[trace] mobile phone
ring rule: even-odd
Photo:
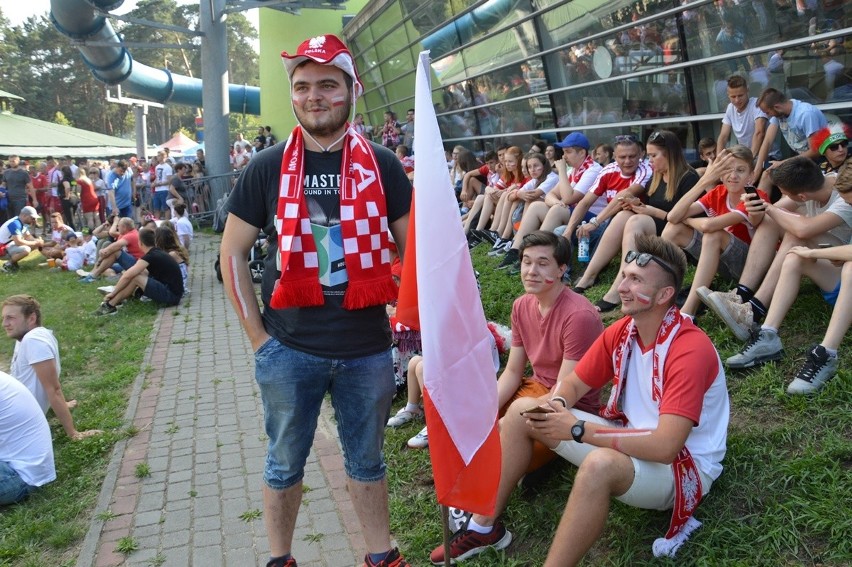
[[[528,413],[553,413],[554,410],[548,406],[538,405],[527,409],[520,412],[522,415]]]
[[[818,246],[818,248],[823,249],[831,248],[833,245],[830,243],[819,243]]]
[[[751,194],[756,194],[756,187],[752,185],[746,185],[744,189],[746,193]]]

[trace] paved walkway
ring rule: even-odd
[[[245,567],[266,564],[269,552],[262,517],[261,487],[266,441],[262,423],[262,407],[253,374],[252,350],[214,272],[219,239],[201,234],[192,245],[191,295],[178,307],[162,310],[156,322],[152,340],[135,383],[125,419],[139,429],[137,435],[115,446],[93,519],[77,562],[78,567],[152,566],[195,567]],[[330,406],[325,405],[304,478],[305,492],[293,541],[293,554],[303,566],[349,567],[362,564],[363,537],[346,490],[343,466]],[[127,556],[116,550],[117,541],[130,537],[138,548]],[[135,473],[139,464],[148,464],[150,476],[139,479]]]

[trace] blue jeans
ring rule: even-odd
[[[265,429],[269,439],[264,481],[271,489],[282,490],[297,484],[303,477],[305,463],[311,447],[324,394],[330,392],[344,457],[344,467],[348,477],[361,482],[375,482],[384,478],[385,468],[382,451],[385,425],[389,416],[395,388],[391,350],[355,359],[331,359],[319,357],[287,347],[275,338],[271,338],[255,352],[255,372],[263,403],[265,418]]]
[[[0,505],[6,505],[18,502],[28,496],[35,488],[25,483],[21,478],[16,471],[15,472],[7,462],[0,462]]]

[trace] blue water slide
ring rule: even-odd
[[[435,61],[452,50],[469,42],[477,33],[486,32],[512,13],[518,4],[520,0],[490,0],[465,14],[421,40],[423,47],[431,51],[430,56]]]
[[[94,10],[93,5],[104,11],[114,10],[122,4],[122,0],[51,0],[51,20],[58,30],[71,39],[96,43],[98,45],[80,45],[79,49],[84,60],[97,79],[109,85],[121,85],[124,92],[160,103],[174,103],[202,107],[202,81],[198,79],[172,73],[166,69],[158,69],[135,62],[108,20]],[[229,84],[230,111],[258,115],[260,111],[260,91],[258,87]]]

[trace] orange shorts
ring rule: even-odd
[[[527,377],[523,378],[520,386],[513,396],[509,400],[499,411],[499,416],[502,417],[511,404],[517,399],[525,397],[532,397],[537,398],[546,395],[551,390],[539,382],[533,380]],[[557,455],[552,450],[542,443],[535,441],[533,447],[533,453],[529,464],[526,473],[535,471],[554,459]]]

